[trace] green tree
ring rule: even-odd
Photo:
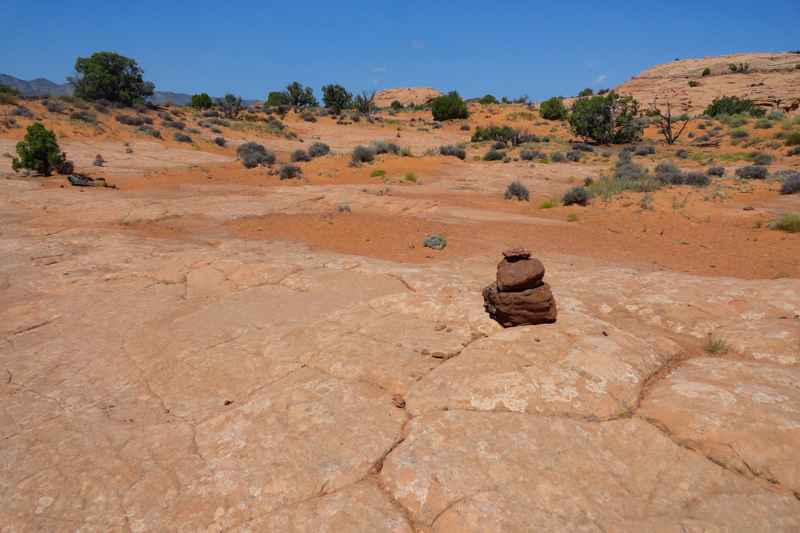
[[[195,108],[200,109],[208,109],[212,107],[213,103],[212,99],[208,94],[204,92],[205,93],[196,94],[192,96],[190,105]]]
[[[287,93],[290,99],[290,104],[296,108],[313,107],[318,105],[317,101],[313,94],[313,89],[310,87],[305,87],[296,80],[287,86]]]
[[[593,89],[589,88],[584,88],[586,89],[581,90],[578,95],[580,97],[585,97],[592,96],[594,93]]]
[[[544,119],[551,120],[561,120],[565,119],[567,115],[567,111],[563,103],[563,99],[560,97],[553,97],[542,102],[539,107],[540,114]]]
[[[334,110],[335,112],[339,113],[343,110],[352,107],[353,101],[353,96],[343,86],[336,84],[330,84],[322,87],[323,99],[325,106]]]
[[[104,99],[112,102],[128,105],[143,101],[145,97],[153,95],[154,89],[154,83],[143,81],[143,71],[133,59],[111,52],[97,52],[86,58],[80,57],[76,60],[75,67],[76,75],[68,79],[74,88],[74,96],[88,100],[99,100]]]
[[[569,117],[569,121],[572,131],[577,135],[591,139],[601,144],[634,142],[640,139],[644,128],[644,123],[638,116],[639,112],[637,100],[629,96],[621,96],[612,91],[605,95],[576,99]]]
[[[57,143],[55,134],[51,131],[46,129],[43,124],[36,122],[28,127],[24,140],[17,143],[16,148],[18,156],[12,160],[12,167],[15,172],[23,168],[35,171],[46,176],[51,175],[52,171],[64,164],[64,157]]]
[[[434,120],[441,121],[453,119],[466,119],[469,115],[467,105],[456,91],[452,91],[446,95],[439,96],[433,100],[431,108]]]
[[[490,94],[486,94],[486,95],[482,97],[479,99],[479,103],[483,104],[484,105],[495,104],[499,103],[496,97]]]
[[[281,91],[270,91],[265,103],[266,106],[271,107],[287,106],[291,105],[291,98],[287,92]]]
[[[228,93],[222,99],[218,100],[219,107],[225,117],[229,119],[235,119],[242,109],[242,101],[241,97]]]
[[[404,109],[404,107],[402,103],[398,100],[395,100],[391,102],[390,106],[392,110],[396,111],[400,111]]]

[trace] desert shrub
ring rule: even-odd
[[[213,106],[213,102],[211,98],[207,93],[204,92],[202,93],[192,95],[190,104],[192,108],[201,109],[209,109]]]
[[[638,116],[638,103],[631,96],[620,96],[612,91],[605,95],[579,99],[575,101],[568,119],[572,130],[576,135],[593,140],[601,144],[634,142],[640,140],[644,127],[644,123]]]
[[[688,172],[684,177],[684,184],[697,187],[704,187],[710,184],[710,178],[705,174],[701,172],[693,171],[695,172]]]
[[[146,126],[140,126],[137,131],[144,134],[151,136],[155,138],[161,138],[161,134],[160,131],[150,127]]]
[[[800,193],[800,172],[792,171],[783,177],[783,181],[781,186],[780,193],[785,195],[792,194]]]
[[[567,116],[567,111],[563,103],[563,98],[559,97],[552,97],[540,103],[539,110],[541,117],[547,120],[564,120]]]
[[[66,107],[62,101],[56,100],[48,100],[45,105],[46,111],[54,113],[62,113],[66,111]]]
[[[565,161],[565,157],[563,153],[559,152],[554,152],[551,156],[550,158],[552,162],[560,163]]]
[[[787,156],[800,156],[800,146],[796,146],[792,148],[787,152]]]
[[[370,146],[374,153],[377,155],[389,153],[396,155],[400,153],[400,148],[398,145],[382,140],[373,141]]]
[[[520,159],[527,161],[538,159],[543,159],[547,156],[541,152],[534,150],[529,150],[528,149],[520,151]]]
[[[279,172],[279,176],[281,180],[291,179],[302,176],[302,172],[301,168],[295,165],[289,164],[285,164],[280,168]]]
[[[586,143],[574,143],[570,146],[573,150],[577,150],[583,152],[588,152],[590,153],[595,151],[594,147]]]
[[[763,166],[753,165],[742,167],[736,170],[736,176],[742,179],[756,179],[761,180],[766,179],[768,172],[767,168]]]
[[[768,112],[767,119],[775,121],[779,121],[784,119],[785,115],[783,112],[779,111],[773,111],[769,113]]]
[[[761,118],[756,121],[754,128],[759,129],[769,129],[773,127],[773,122],[770,120],[766,118]]]
[[[709,168],[707,172],[709,176],[722,177],[725,175],[726,170],[724,167],[720,166],[714,166]]]
[[[125,125],[136,126],[141,126],[145,124],[145,121],[141,118],[143,117],[120,114],[115,117],[116,121],[120,123]],[[152,119],[150,122],[152,123]]]
[[[248,142],[241,145],[237,149],[237,156],[246,168],[253,168],[260,165],[272,165],[276,160],[274,153],[266,149],[264,146],[254,142]]]
[[[456,119],[464,119],[468,118],[469,114],[466,104],[457,92],[453,91],[446,95],[439,96],[432,101],[431,105],[431,109],[434,120],[441,121]]]
[[[774,157],[769,154],[761,152],[756,152],[749,154],[748,158],[756,165],[764,166],[768,166],[773,163]]]
[[[471,129],[469,124],[463,124],[460,126],[460,130],[463,131],[470,131],[470,129]]]
[[[330,148],[327,144],[320,142],[315,142],[310,146],[308,150],[308,154],[313,158],[324,156],[330,153]]]
[[[796,131],[790,133],[785,136],[785,146],[800,146],[800,131]]]
[[[663,162],[656,166],[655,171],[655,176],[661,183],[673,185],[680,185],[684,183],[684,174],[677,166],[670,162]]]
[[[93,160],[93,165],[99,167],[103,167],[105,163],[105,161],[102,155],[101,154],[97,154],[94,161]]]
[[[395,100],[391,102],[390,107],[393,111],[400,111],[404,109],[404,108],[403,104],[399,101]]]
[[[497,150],[501,150],[505,149],[506,146],[505,143],[501,142],[502,141],[498,141],[494,143],[493,143],[491,147],[492,149]]]
[[[306,122],[317,122],[317,119],[312,113],[306,112],[301,115],[301,118]]]
[[[226,145],[226,141],[224,137],[218,136],[213,139],[214,144],[215,144],[221,147],[225,147]]]
[[[585,88],[578,93],[578,97],[587,97],[595,95],[593,89],[589,88]]]
[[[730,135],[732,139],[743,139],[749,137],[749,134],[745,129],[741,128],[736,128],[736,129],[731,130]]]
[[[298,150],[293,151],[291,155],[291,162],[306,162],[312,159],[310,155],[305,151],[301,149],[296,149]]]
[[[586,206],[590,199],[590,195],[586,188],[582,186],[574,187],[566,192],[561,200],[565,206],[576,205]]]
[[[153,95],[154,89],[153,83],[143,81],[143,72],[135,60],[112,52],[97,52],[86,58],[80,57],[76,60],[75,67],[76,74],[70,81],[74,88],[74,96],[87,100],[98,100],[102,99],[125,105],[129,105],[143,101],[145,97]]]
[[[193,139],[189,136],[185,134],[181,133],[175,133],[174,138],[176,141],[180,142],[191,143]]]
[[[568,160],[574,162],[579,162],[581,158],[581,152],[576,150],[571,150],[567,152],[566,151],[565,158]]]
[[[466,159],[466,151],[462,148],[457,146],[451,145],[444,145],[439,147],[439,153],[444,156],[449,156],[456,157],[462,160]]]
[[[800,232],[800,213],[787,213],[769,223],[769,228],[792,233],[796,233]]]
[[[163,118],[161,124],[163,127],[175,129],[182,130],[185,128],[185,124],[183,122],[171,120],[163,120]]]
[[[710,68],[706,67],[702,72],[701,76],[704,77],[711,75],[711,71]]]
[[[17,143],[16,147],[17,157],[12,159],[12,167],[15,172],[21,169],[32,170],[46,176],[51,175],[52,171],[62,165],[65,159],[57,143],[55,133],[45,128],[43,124],[36,122],[27,127],[26,135],[23,140]]]
[[[759,107],[751,100],[743,98],[739,98],[734,96],[723,96],[714,99],[712,103],[704,110],[704,115],[714,117],[725,115],[747,114],[758,117],[765,115],[765,110]]]
[[[497,104],[498,102],[497,98],[491,94],[487,94],[479,99],[478,101],[479,103],[484,105]]]
[[[70,113],[70,119],[76,120],[87,123],[92,124],[97,124],[97,118],[96,114],[88,111],[83,110]]]
[[[55,168],[56,172],[61,175],[66,175],[73,174],[75,170],[74,163],[71,161],[64,159],[60,165]],[[62,153],[62,158],[66,155]]]
[[[386,175],[386,171],[381,169],[378,169],[374,170],[370,173],[370,177],[383,177]]]
[[[503,160],[505,156],[504,152],[492,148],[483,156],[483,160],[488,161],[496,161]]]
[[[20,105],[14,108],[10,113],[13,117],[14,116],[25,118],[34,118],[34,114],[26,107]]]
[[[634,149],[634,154],[638,156],[643,156],[652,155],[656,153],[655,147],[651,145],[639,145]]]
[[[695,88],[700,86],[700,84],[698,81],[694,80],[690,80],[687,85],[691,88]]]
[[[509,200],[515,198],[520,201],[529,201],[529,191],[527,187],[517,180],[514,180],[508,185],[504,195],[505,199]]]
[[[242,98],[229,93],[217,101],[217,105],[224,117],[231,119],[235,119],[242,110]]]
[[[352,161],[356,164],[372,162],[374,159],[376,154],[375,150],[370,147],[366,147],[360,145],[355,147],[352,153]]]
[[[676,151],[675,156],[679,158],[680,159],[687,159],[689,156],[689,152],[685,149],[680,149]]]

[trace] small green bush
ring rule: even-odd
[[[792,132],[785,136],[785,146],[800,146],[800,131]]]
[[[736,129],[731,130],[730,135],[732,139],[742,139],[747,138],[749,137],[749,133],[745,129],[741,128],[736,128]]]
[[[491,94],[487,94],[479,99],[478,101],[479,103],[484,105],[497,104],[498,102],[497,98]]]
[[[781,186],[780,193],[786,195],[800,193],[800,172],[792,172],[792,173],[784,177],[783,182]]]
[[[564,120],[567,116],[567,111],[563,103],[563,98],[559,97],[553,97],[542,102],[539,107],[539,110],[541,117],[547,120]]]
[[[157,130],[148,126],[142,126],[138,128],[139,132],[150,136],[156,138],[161,138],[161,133]]]
[[[612,91],[605,95],[579,99],[575,101],[568,119],[573,133],[582,137],[590,139],[602,144],[616,143],[615,144],[635,142],[641,138],[645,124],[639,116],[638,102],[630,96],[620,96]]]
[[[755,165],[768,166],[773,163],[774,157],[769,154],[761,152],[754,152],[748,155],[748,157]]]
[[[279,176],[281,180],[291,179],[302,176],[302,170],[298,166],[290,164],[285,164],[280,168],[279,172]]]
[[[743,167],[736,170],[736,176],[742,179],[753,180],[751,179],[763,180],[767,178],[768,172],[766,166],[752,165]]]
[[[70,113],[70,119],[79,121],[84,122],[90,124],[97,124],[97,117],[95,113],[88,111],[83,110]]]
[[[453,91],[446,95],[435,98],[432,102],[431,109],[434,120],[441,121],[456,119],[464,119],[468,118],[469,114],[466,104],[457,92]]]
[[[52,172],[64,163],[64,157],[57,143],[55,133],[47,129],[38,121],[27,127],[26,135],[23,140],[17,143],[16,147],[17,157],[12,159],[12,167],[15,172],[21,169],[32,170],[46,176],[50,176]]]
[[[483,160],[488,161],[496,161],[503,160],[505,156],[504,152],[492,148],[484,155]]]
[[[756,121],[754,128],[759,129],[769,129],[773,127],[773,121],[769,119],[765,118],[761,118]]]
[[[298,150],[293,151],[291,155],[291,162],[306,162],[312,159],[310,155],[306,151],[301,149],[296,149]]]
[[[707,172],[709,176],[722,177],[725,175],[726,170],[724,167],[718,166],[714,166],[709,168]]]
[[[702,72],[702,77],[705,77],[711,75],[711,71],[710,68],[706,67]]]
[[[796,233],[800,232],[800,213],[787,213],[769,223],[769,227],[772,229],[783,231],[791,233]]]
[[[356,164],[372,162],[375,158],[376,152],[371,148],[359,145],[355,147],[352,153],[352,161]]]
[[[175,133],[174,138],[177,142],[191,143],[193,139],[189,136],[185,134],[181,133]]]
[[[695,88],[700,86],[700,84],[699,82],[694,80],[690,80],[687,85],[691,88]]]
[[[218,136],[213,139],[214,144],[215,144],[221,147],[225,147],[226,145],[226,141],[224,137]]]
[[[321,157],[326,155],[330,152],[330,148],[327,144],[320,142],[315,142],[310,146],[308,150],[308,154],[313,158]]]
[[[444,156],[449,156],[456,157],[462,160],[466,159],[466,151],[462,148],[457,146],[449,145],[444,145],[439,147],[439,153]]]
[[[708,106],[704,112],[705,116],[716,117],[722,115],[726,115],[749,114],[756,117],[764,116],[766,112],[763,108],[758,107],[752,100],[730,96],[722,96],[713,100],[712,104]]]

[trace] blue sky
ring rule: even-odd
[[[4,23],[0,37],[0,72],[26,79],[42,76],[61,83],[72,71],[76,57],[90,55],[93,51],[110,50],[135,58],[158,89],[190,93],[204,91],[216,96],[230,91],[248,98],[264,98],[269,90],[279,89],[294,80],[313,87],[318,97],[323,83],[339,83],[354,91],[403,86],[431,86],[441,90],[457,90],[470,97],[489,93],[514,97],[526,94],[535,99],[574,94],[584,87],[612,87],[649,66],[675,59],[749,51],[782,51],[800,48],[800,0],[758,1],[591,2],[579,0],[556,2],[470,1],[446,2],[406,0],[401,2],[359,1],[344,2],[194,1],[33,1],[3,0]]]

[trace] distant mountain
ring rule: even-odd
[[[15,89],[23,96],[64,96],[73,94],[73,88],[67,83],[63,84],[59,84],[43,78],[38,78],[33,80],[27,81],[5,74],[0,74],[0,84],[9,86]],[[192,99],[190,94],[162,91],[156,91],[147,101],[159,105],[170,103],[176,105],[188,105]],[[256,100],[243,100],[244,105],[250,105],[260,101]]]

